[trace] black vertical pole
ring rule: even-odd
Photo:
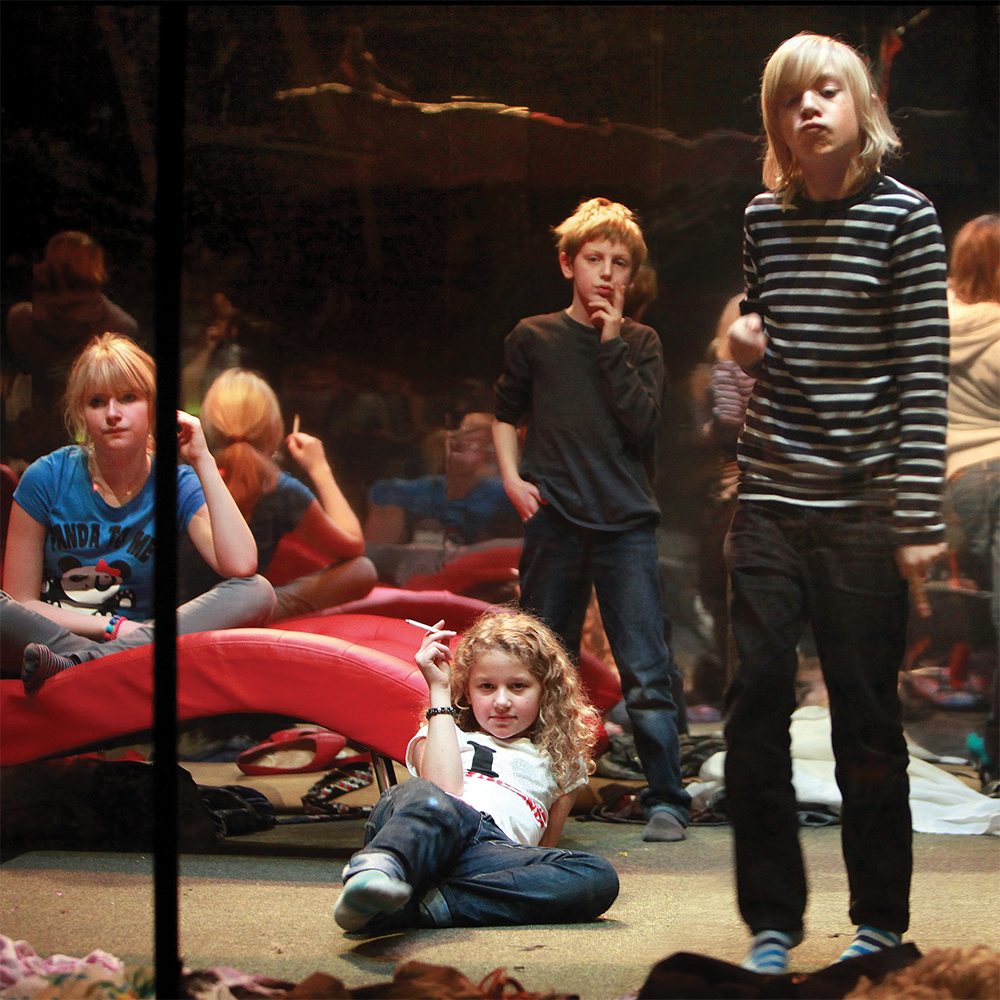
[[[176,470],[177,460],[176,419],[179,391],[180,280],[183,244],[183,145],[186,26],[187,3],[166,3],[159,5],[159,50],[156,147],[157,159],[154,228],[156,270],[155,323],[158,376],[157,400],[156,555],[154,680],[154,748],[155,838],[153,899],[156,995],[163,998],[180,997],[181,965],[179,943],[176,746],[177,734],[176,595]]]

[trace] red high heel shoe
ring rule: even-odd
[[[272,740],[245,751],[237,759],[236,764],[245,775],[293,774],[328,770],[343,763],[358,760],[358,754],[337,760],[346,745],[346,737],[330,731],[305,731],[292,729],[272,734]]]

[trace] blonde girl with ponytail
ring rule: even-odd
[[[361,525],[334,478],[321,440],[298,430],[286,435],[278,398],[268,383],[257,374],[241,368],[224,371],[211,385],[203,401],[200,414],[207,439],[228,488],[257,540],[261,568],[265,571],[282,536],[292,531],[331,560],[327,567],[276,588],[277,604],[273,620],[309,613],[365,596],[376,583],[376,569],[364,555],[364,540]],[[281,469],[274,459],[283,441],[289,454],[307,474],[315,492]],[[206,581],[198,579],[188,585],[202,586]]]

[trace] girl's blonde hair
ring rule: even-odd
[[[274,392],[265,380],[255,373],[242,369],[228,369],[217,377],[208,390],[202,403],[200,414],[209,446],[215,456],[228,488],[244,517],[248,519],[262,494],[273,489],[279,474],[278,468],[271,457],[279,446],[284,436],[284,427],[279,403]]]
[[[855,50],[844,43],[829,37],[803,32],[785,41],[769,58],[763,74],[761,92],[761,109],[767,137],[767,146],[763,166],[763,182],[768,189],[781,195],[786,206],[803,187],[802,171],[781,135],[779,113],[784,96],[810,87],[829,69],[840,78],[852,97],[860,133],[860,150],[856,160],[860,184],[866,183],[878,170],[884,157],[900,147],[900,140],[877,93],[866,64]]]
[[[573,214],[552,230],[557,239],[557,249],[573,261],[585,243],[605,239],[613,243],[622,243],[628,248],[631,258],[633,278],[647,256],[647,247],[635,214],[625,206],[602,197],[597,197],[580,203]]]
[[[91,340],[74,362],[68,378],[63,400],[64,420],[72,440],[82,440],[88,447],[85,414],[88,398],[97,393],[117,396],[127,392],[134,392],[148,401],[151,445],[155,439],[156,393],[156,365],[152,357],[128,337],[115,333],[107,332]]]
[[[1000,302],[1000,215],[982,215],[967,223],[960,229],[953,242],[949,270],[949,285],[957,298],[966,305],[987,301]]]
[[[556,782],[562,789],[569,782],[582,758],[589,774],[595,769],[591,756],[597,737],[599,718],[584,694],[577,671],[559,640],[552,631],[533,615],[518,611],[498,610],[484,613],[462,636],[456,648],[451,673],[451,701],[459,710],[457,725],[466,732],[475,731],[480,727],[468,702],[468,683],[472,668],[483,654],[492,651],[502,652],[519,660],[542,685],[538,717],[528,734],[532,742],[549,756]]]

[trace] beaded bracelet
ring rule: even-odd
[[[114,614],[110,618],[105,628],[103,641],[113,641],[116,637],[121,623],[125,616]]]
[[[456,719],[460,711],[454,707],[434,707],[427,710],[425,715],[428,720],[434,716],[439,715],[449,715]]]

